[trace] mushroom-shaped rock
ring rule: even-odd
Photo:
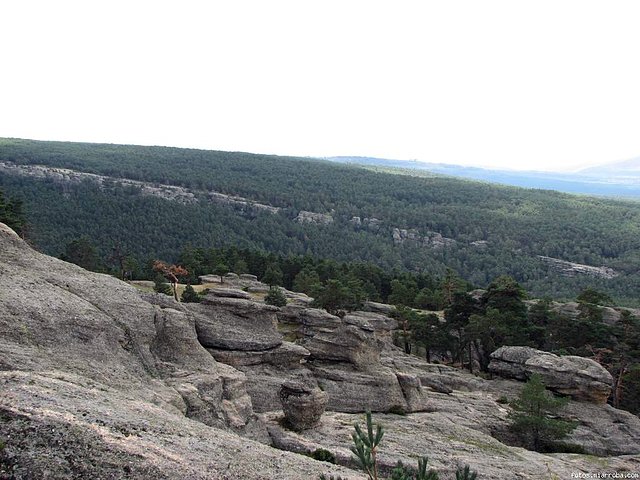
[[[536,373],[540,375],[547,388],[563,395],[568,395],[577,400],[587,401],[600,404],[605,404],[611,392],[612,384],[612,375],[598,363],[591,359],[575,356],[560,356],[528,347],[506,346],[500,348],[491,354],[490,371],[505,377],[523,380]]]
[[[318,388],[310,387],[299,381],[287,381],[282,386],[280,390],[280,397],[285,418],[291,429],[298,431],[310,428],[317,424],[325,410],[328,400],[327,394]]]

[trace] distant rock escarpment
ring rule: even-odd
[[[281,208],[247,199],[243,197],[213,191],[192,189],[176,185],[162,184],[96,174],[63,168],[40,165],[25,165],[8,162],[0,162],[0,173],[44,179],[67,184],[79,184],[83,182],[91,182],[103,187],[110,185],[116,185],[136,189],[143,195],[156,197],[185,204],[197,203],[203,199],[213,203],[225,204],[233,207],[246,208],[275,214],[279,212]]]
[[[583,276],[589,276],[598,278],[609,279],[617,277],[620,274],[615,270],[609,267],[603,266],[591,266],[567,261],[545,256],[538,256],[545,264],[549,265],[550,268],[559,272],[563,275],[568,277]]]
[[[403,244],[407,242],[421,245],[425,247],[437,249],[453,245],[457,242],[454,239],[448,238],[437,232],[427,232],[423,235],[414,229],[407,229],[393,228],[392,235],[394,244],[399,245]]]
[[[350,449],[354,422],[362,423],[362,412],[370,410],[387,431],[380,455],[381,466],[388,471],[399,461],[411,465],[416,455],[426,455],[443,478],[453,478],[457,466],[468,464],[485,479],[568,477],[575,471],[593,471],[592,459],[567,454],[544,455],[503,444],[501,434],[507,429],[509,408],[500,398],[516,398],[524,382],[514,379],[486,380],[445,365],[436,365],[404,353],[391,342],[398,325],[386,304],[368,303],[366,312],[350,312],[341,318],[310,306],[310,297],[285,291],[289,304],[280,308],[264,304],[265,286],[249,275],[206,276],[216,284],[201,304],[181,304],[164,295],[145,293],[112,277],[91,272],[34,251],[4,225],[0,224],[0,442],[0,477],[74,479],[316,479],[322,474],[357,480],[366,477],[355,469]],[[608,379],[597,364],[553,357],[544,352],[511,350],[496,354],[494,360],[509,364],[510,377],[525,379],[530,372],[541,372],[551,388],[572,398],[566,414],[580,425],[569,440],[592,454],[608,456],[597,461],[614,471],[633,471],[640,448],[640,419],[604,404]],[[298,453],[311,453],[320,448],[330,451],[341,466],[320,462]]]

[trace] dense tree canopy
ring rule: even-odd
[[[0,185],[11,198],[21,197],[30,221],[34,243],[47,253],[59,255],[68,243],[85,235],[92,241],[101,257],[108,258],[116,245],[140,267],[153,257],[175,261],[184,244],[204,248],[230,245],[284,254],[308,255],[342,261],[362,260],[390,269],[426,272],[440,277],[450,268],[468,282],[484,287],[501,274],[508,274],[536,295],[571,298],[588,286],[610,295],[616,303],[637,304],[640,287],[640,204],[563,194],[555,192],[510,188],[436,176],[425,178],[374,172],[354,166],[339,165],[319,160],[173,148],[69,143],[0,139],[0,161],[23,165],[43,165],[136,180],[182,186],[194,190],[199,202],[187,205],[141,194],[140,189],[109,182],[100,187],[89,182],[63,183],[50,178],[37,179],[0,173]],[[568,277],[538,257],[544,256],[595,266],[605,265],[616,270],[620,276],[611,279],[583,276]],[[277,214],[204,201],[208,190],[244,197],[280,208]],[[331,215],[334,221],[325,225],[293,221],[302,210]],[[394,229],[404,229],[418,236],[394,242]],[[454,241],[437,246],[430,242],[436,233]],[[424,291],[419,302],[427,306],[442,300],[427,297]],[[243,270],[243,264],[228,263],[227,268]]]

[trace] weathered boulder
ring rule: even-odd
[[[348,362],[363,370],[376,368],[380,361],[381,341],[376,338],[373,329],[351,325],[342,325],[330,332],[321,331],[312,336],[303,338],[301,344],[310,352],[312,361]]]
[[[310,307],[314,299],[310,297],[303,293],[294,292],[286,290],[283,290],[289,304],[298,305],[306,307]]]
[[[519,347],[508,346],[500,348],[491,354],[491,361],[488,369],[493,373],[506,378],[513,378],[519,380],[526,380],[530,375],[525,366],[526,362],[531,358],[544,353],[531,347]]]
[[[247,300],[251,299],[251,295],[243,290],[230,288],[217,287],[209,289],[208,296],[216,297],[229,298],[247,299]]]
[[[373,312],[356,311],[349,313],[343,317],[344,323],[373,330],[378,338],[388,342],[392,342],[392,332],[398,328],[398,321],[388,316]]]
[[[363,310],[366,311],[377,313],[384,315],[390,315],[395,309],[394,305],[385,304],[377,302],[369,301],[365,301],[363,306]]]
[[[263,303],[242,299],[207,296],[201,304],[188,304],[188,308],[196,318],[196,329],[199,341],[204,347],[218,349],[256,351],[272,349],[282,344],[282,336],[277,330],[277,308]]]
[[[567,356],[561,357],[547,352],[539,351],[528,347],[506,346],[500,348],[491,354],[491,361],[488,369],[494,373],[509,378],[524,379],[536,373],[540,375],[547,388],[558,393],[570,396],[575,399],[601,404],[605,404],[611,392],[612,380],[611,374],[598,363],[590,359],[574,356]]]
[[[222,283],[222,277],[218,275],[208,274],[207,275],[203,275],[199,276],[199,279],[201,283]]]
[[[296,305],[293,305],[287,310],[295,312],[297,318],[296,321],[303,326],[302,332],[306,335],[313,335],[318,332],[332,332],[343,323],[340,318],[321,309],[309,308],[296,309]]]
[[[246,379],[243,373],[226,365],[217,363],[211,355],[199,344],[195,330],[195,323],[193,317],[184,312],[167,308],[163,309],[157,308],[154,317],[156,335],[150,346],[150,350],[158,360],[157,366],[163,374],[166,383],[175,389],[181,396],[185,404],[184,414],[205,424],[220,427],[228,425],[241,430],[254,421],[251,399],[246,388]]]
[[[380,412],[385,412],[398,409],[411,411],[395,372],[378,364],[376,370],[362,371],[348,363],[339,364],[323,363],[317,364],[309,362],[309,368],[312,372],[319,385],[329,396],[328,409],[333,411],[348,412],[361,412],[365,410]]]
[[[426,389],[422,388],[422,384],[420,378],[417,376],[397,371],[396,376],[402,391],[407,408],[402,410],[409,412],[425,411],[429,408],[428,401],[429,400]]]
[[[317,424],[325,410],[327,404],[328,398],[327,394],[316,387],[309,387],[302,382],[287,381],[282,386],[279,393],[285,418],[291,429],[298,431],[310,428]]]

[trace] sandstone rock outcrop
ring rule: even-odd
[[[560,394],[567,395],[578,400],[588,401],[600,404],[605,404],[611,392],[612,378],[610,373],[595,361],[586,358],[574,356],[560,356],[526,347],[506,346],[500,348],[491,354],[490,371],[501,376],[523,380],[536,373],[540,375],[547,388]]]
[[[300,211],[294,220],[299,223],[310,223],[314,224],[327,225],[333,223],[334,220],[332,214],[326,214],[307,211]]]
[[[281,388],[279,394],[285,419],[290,428],[296,431],[308,429],[317,425],[327,405],[328,397],[326,393],[316,387],[310,387],[299,381],[286,381]]]
[[[288,328],[297,327],[298,342],[311,353],[305,365],[329,397],[328,409],[346,412],[357,412],[365,410],[380,411],[398,410],[407,411],[417,411],[426,409],[426,389],[422,388],[418,378],[410,379],[404,375],[402,386],[396,372],[381,363],[380,353],[391,337],[389,330],[397,325],[394,320],[379,314],[367,312],[350,313],[341,319],[322,310],[288,306],[278,313],[279,319],[288,324]]]
[[[159,301],[157,306],[143,299],[135,288],[109,276],[87,272],[81,268],[35,252],[6,227],[0,223],[0,418],[0,438],[4,446],[0,455],[0,468],[16,479],[47,478],[70,480],[103,478],[166,479],[279,478],[293,480],[328,473],[327,468],[310,459],[280,451],[232,433],[239,432],[268,441],[263,424],[253,414],[242,373],[215,361],[197,341],[194,317],[175,302]],[[331,472],[354,478],[363,478],[357,473],[337,467]]]
[[[158,479],[301,479],[333,474],[354,480],[365,477],[359,472],[275,449],[247,438],[258,439],[288,450],[309,453],[320,447],[331,451],[342,465],[356,467],[349,449],[354,422],[363,423],[362,411],[409,413],[405,416],[376,413],[374,420],[384,425],[386,433],[379,459],[386,474],[398,460],[415,465],[415,456],[427,454],[442,478],[452,477],[457,466],[468,464],[486,479],[569,477],[572,472],[590,472],[597,469],[627,472],[637,470],[640,447],[640,419],[630,414],[596,403],[571,401],[563,414],[580,424],[568,440],[595,454],[628,456],[593,459],[578,455],[543,455],[508,446],[500,440],[508,424],[509,406],[497,399],[515,399],[524,383],[506,379],[486,380],[451,367],[426,363],[423,359],[403,353],[389,341],[395,323],[383,311],[349,314],[342,319],[303,305],[289,305],[281,309],[267,306],[255,299],[209,296],[204,304],[180,304],[167,296],[143,293],[111,277],[87,272],[73,265],[36,253],[0,224],[0,440],[6,445],[0,454],[0,472],[7,468],[16,479],[49,478],[68,480],[101,478]],[[316,417],[325,396],[326,410],[319,423],[298,433],[283,429],[280,396],[282,385],[304,385],[305,418]],[[224,288],[260,287],[256,279],[238,277],[225,284]],[[505,358],[527,362],[536,356],[523,351]],[[559,388],[575,388],[559,381]],[[535,361],[525,368],[537,368]]]
[[[194,314],[199,341],[204,347],[231,350],[253,350],[257,351],[275,348],[282,343],[282,337],[276,329],[276,307],[271,306],[245,299],[218,297],[209,294],[200,304],[191,304],[188,309]]]

